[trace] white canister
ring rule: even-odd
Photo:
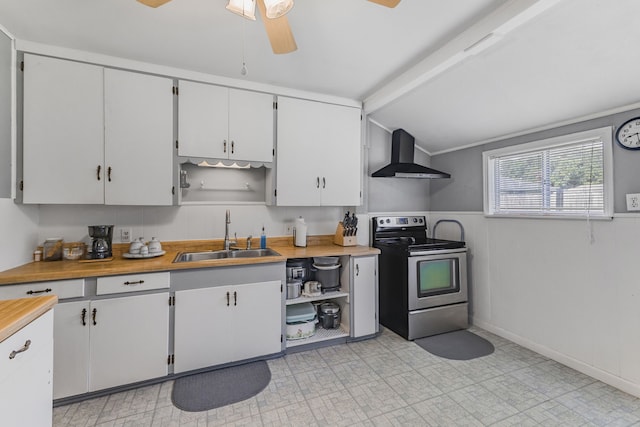
[[[307,226],[304,221],[304,218],[300,216],[300,217],[296,219],[294,230],[294,245],[298,247],[307,247]]]

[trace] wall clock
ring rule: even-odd
[[[640,149],[640,117],[636,117],[631,119],[627,121],[618,128],[615,134],[616,141],[623,147],[627,149],[638,150]]]

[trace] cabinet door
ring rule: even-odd
[[[24,203],[87,204],[100,204],[104,203],[103,186],[104,173],[103,166],[103,68],[96,66],[26,54],[24,58],[23,159]]]
[[[276,174],[277,204],[284,206],[315,206],[319,205],[338,206],[360,205],[361,162],[360,109],[311,101],[278,97],[277,154],[277,170]]]
[[[229,128],[228,117],[229,89],[224,87],[186,81],[180,81],[179,85],[178,108],[178,139],[179,143],[178,154],[182,156],[217,158],[227,158],[230,146],[228,139]]]
[[[2,398],[0,398],[0,412],[3,426],[52,426],[52,398],[51,379],[53,348],[53,315],[49,311],[4,341],[0,345],[0,382],[2,389]],[[25,344],[26,340],[31,340],[30,346],[10,360],[9,355],[12,351],[20,349]]]
[[[274,116],[273,95],[229,88],[229,133],[230,147],[229,158],[237,160],[269,162],[273,161]]]
[[[172,191],[173,179],[173,110],[172,79],[110,69],[105,69],[105,164],[106,170],[105,203],[116,205],[171,205],[173,201]]]
[[[175,359],[174,372],[178,373],[228,362],[233,360],[233,344],[237,341],[237,337],[233,336],[233,286],[221,286],[212,288],[196,289],[176,292],[175,319],[174,353]]]
[[[89,390],[93,391],[167,375],[168,338],[169,334],[169,316],[168,293],[160,293],[145,295],[91,301],[90,375],[89,380]],[[95,325],[92,319],[95,309]]]
[[[322,150],[328,150],[325,144],[330,143],[322,138],[323,126],[328,125],[321,120],[322,103],[283,97],[278,97],[277,124],[277,159],[276,182],[277,195],[276,202],[278,206],[320,206],[320,182],[324,166],[320,158],[326,157],[321,154]]]
[[[376,256],[367,256],[363,257],[352,258],[352,269],[353,285],[351,290],[352,294],[352,305],[353,309],[352,328],[352,337],[359,337],[369,335],[376,333],[378,329],[377,311],[377,294],[378,284],[376,268]]]
[[[88,389],[90,323],[90,301],[81,301],[57,304],[54,308],[54,337],[53,398],[56,399],[86,393]]]
[[[324,104],[322,109],[323,133],[325,149],[321,150],[316,158],[323,166],[321,182],[321,204],[325,206],[355,206],[360,205],[361,177],[361,130],[360,109],[336,105]]]
[[[234,347],[233,360],[241,360],[264,355],[281,352],[282,315],[281,281],[276,281],[249,284],[233,287],[233,322],[230,334]]]

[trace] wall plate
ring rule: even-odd
[[[626,198],[627,208],[628,211],[640,211],[640,193],[635,193],[633,194],[626,194]]]

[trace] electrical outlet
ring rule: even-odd
[[[123,243],[129,243],[131,242],[131,238],[132,232],[131,228],[121,228],[120,231],[120,242]]]
[[[627,210],[630,211],[640,211],[640,193],[636,193],[632,194],[626,194]]]
[[[294,223],[292,222],[288,223],[285,223],[284,226],[284,235],[286,236],[293,235]]]

